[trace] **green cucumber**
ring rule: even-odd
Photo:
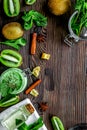
[[[20,12],[20,1],[18,0],[3,0],[3,6],[5,14],[9,17],[13,17],[18,15]]]
[[[51,119],[52,125],[54,130],[64,130],[64,127],[62,122],[57,116],[53,116]]]

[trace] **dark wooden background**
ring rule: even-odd
[[[69,18],[72,13],[72,9],[70,9],[70,11],[66,14],[62,16],[53,16],[48,10],[46,2],[48,1],[44,0],[37,0],[37,2],[31,6],[26,6],[23,1],[24,0],[20,0],[21,4],[21,11],[19,16],[15,18],[7,18],[3,11],[2,0],[0,0],[0,31],[1,31],[3,25],[7,23],[12,21],[16,21],[20,22],[23,11],[26,10],[26,11],[31,10],[31,9],[36,10],[48,17],[47,35],[47,39],[46,43],[42,43],[42,44],[37,43],[37,51],[35,56],[31,56],[29,53],[30,47],[30,38],[31,30],[25,32],[24,36],[27,40],[27,44],[25,47],[21,48],[20,53],[22,54],[23,58],[23,63],[21,67],[23,69],[30,67],[31,69],[36,66],[39,65],[41,66],[41,71],[40,78],[42,79],[42,83],[37,87],[38,92],[39,90],[39,96],[36,98],[31,97],[33,96],[28,95],[28,96],[23,93],[20,94],[22,100],[28,97],[29,98],[31,99],[40,115],[42,115],[45,123],[48,129],[48,130],[52,130],[52,127],[50,121],[50,117],[51,115],[55,115],[59,117],[62,121],[64,124],[66,130],[72,126],[78,123],[82,123],[87,122],[87,42],[84,41],[74,45],[73,47],[68,47],[64,42],[64,37],[69,33],[68,30],[68,26],[67,28]],[[41,113],[38,109],[37,103],[42,101],[47,102],[49,106],[49,109],[45,112]],[[51,54],[51,57],[49,61],[43,61],[39,58],[42,52],[46,52]],[[4,45],[0,45],[0,51],[4,50],[2,49],[11,48]],[[6,68],[0,64],[0,71],[3,72]],[[1,39],[2,41],[2,36],[0,32],[0,40]],[[73,2],[71,7],[72,8],[73,8]]]

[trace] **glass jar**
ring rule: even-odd
[[[31,104],[27,104],[27,105],[22,106],[18,109],[12,113],[8,116],[7,115],[6,119],[5,119],[0,123],[9,130],[12,130],[17,129],[21,124],[22,126],[22,122],[23,124],[34,111],[34,109],[32,105]]]
[[[27,84],[27,77],[26,73],[22,70],[17,68],[10,68],[8,69],[1,74],[0,79],[0,84],[4,84],[3,83],[7,85],[11,90],[9,94],[19,94],[21,92],[26,88]]]

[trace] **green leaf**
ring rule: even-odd
[[[36,11],[34,11],[35,18],[36,17],[42,19],[46,18],[44,17],[46,16],[44,16],[40,13]]]
[[[84,0],[76,0],[75,9],[76,10],[80,11],[84,3]]]
[[[87,21],[84,26],[85,27],[87,27]]]
[[[30,14],[26,13],[23,17],[22,15],[22,19],[26,22],[30,21],[32,17]]]
[[[25,122],[23,124],[16,129],[20,130],[29,130],[28,127]]]
[[[79,36],[81,31],[83,27],[87,27],[87,2],[84,0],[76,0],[75,6],[75,10],[78,10],[78,14],[75,16],[73,18],[71,22],[71,24],[72,28],[75,33],[75,34]]]
[[[22,123],[24,122],[20,119],[16,119],[16,124],[17,126],[21,124]]]
[[[30,13],[28,14],[32,16],[33,14],[34,16],[35,11],[36,10],[31,10],[27,13]]]
[[[24,25],[24,29],[27,30],[31,29],[33,25],[33,21],[32,20],[28,22],[25,22]]]
[[[37,26],[47,26],[47,18],[40,13],[36,11],[32,10],[28,11],[30,12],[24,12],[24,16],[23,14],[22,18],[24,21],[24,29],[27,30],[31,29],[33,25],[33,23]]]

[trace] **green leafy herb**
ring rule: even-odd
[[[23,14],[22,18],[24,21],[24,29],[27,30],[32,28],[33,24],[35,24],[37,26],[47,26],[47,18],[40,13],[36,11],[32,10],[28,12],[24,12],[24,16]]]
[[[19,50],[21,46],[25,46],[27,42],[24,38],[18,38],[20,39],[12,40],[7,40],[3,42],[0,42],[0,44],[4,44],[12,47],[18,50]]]
[[[22,123],[24,122],[20,119],[16,119],[16,124],[17,126],[21,124]]]
[[[33,24],[32,18],[29,22],[24,22],[24,28],[25,30],[30,29],[32,28]]]
[[[71,22],[71,26],[73,31],[74,31],[75,34],[80,35],[80,33],[83,27],[87,27],[87,1],[85,0],[77,0],[75,6],[75,10],[79,11],[78,12],[73,18]]]

